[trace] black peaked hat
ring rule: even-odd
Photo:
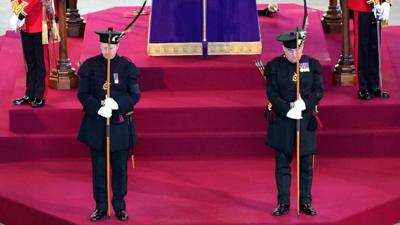
[[[283,33],[277,36],[277,40],[282,42],[285,47],[290,49],[294,49],[303,45],[305,37],[305,31],[301,30],[300,31],[297,27],[294,31],[288,32]],[[296,33],[298,33],[298,43],[296,46]]]
[[[100,40],[98,40],[102,43],[108,43],[109,37],[110,34],[110,44],[117,44],[119,43],[121,38],[124,35],[122,34],[124,33],[120,32],[113,31],[113,28],[108,28],[108,30],[96,30],[95,33],[99,35]]]

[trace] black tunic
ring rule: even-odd
[[[140,100],[140,91],[137,82],[140,72],[134,64],[126,58],[117,55],[111,60],[110,95],[117,102],[119,109],[112,112],[110,132],[110,137],[111,151],[126,150],[132,147],[137,141],[135,129],[131,117],[125,114],[132,111],[134,106]],[[101,150],[105,150],[105,141],[106,119],[97,114],[98,111],[101,106],[101,101],[105,99],[106,92],[105,88],[107,65],[107,61],[102,55],[98,55],[88,59],[83,63],[78,72],[80,79],[80,84],[78,92],[78,96],[79,100],[83,106],[84,115],[77,139],[90,146],[91,149]]]
[[[296,121],[285,116],[290,109],[290,102],[296,101],[296,83],[294,77],[296,70],[296,64],[290,62],[283,56],[274,59],[267,63],[266,68],[267,81],[266,82],[268,99],[272,104],[272,110],[277,114],[276,119],[269,124],[267,132],[266,144],[278,151],[282,151],[289,156],[291,156],[296,137]],[[322,70],[319,61],[308,56],[303,55],[300,61],[300,93],[306,105],[306,110],[302,112],[303,118],[300,123],[300,147],[301,155],[308,155],[315,152],[316,144],[316,122],[312,112],[322,97],[324,91],[322,77]]]

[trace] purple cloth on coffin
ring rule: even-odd
[[[201,42],[203,35],[203,0],[153,0],[149,43],[174,43],[197,42]],[[207,42],[249,42],[260,41],[259,29],[256,5],[256,0],[207,0]]]

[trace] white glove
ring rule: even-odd
[[[296,119],[301,119],[303,118],[301,114],[302,114],[301,111],[302,110],[297,109],[299,108],[294,107],[290,109],[286,115],[288,118],[298,120]]]
[[[23,20],[18,20],[17,25],[17,29],[20,29],[25,23],[25,18],[21,19]]]
[[[372,10],[372,11],[374,14],[375,18],[380,20],[382,16],[382,11],[383,13],[382,6],[380,5],[375,5]]]
[[[380,19],[383,20],[389,20],[391,6],[390,5],[388,2],[383,2],[381,5],[382,11],[382,15]]]
[[[18,28],[18,16],[13,13],[9,20],[10,26],[12,30],[16,31]]]
[[[118,106],[117,102],[112,98],[106,98],[104,102],[104,105],[112,110],[118,110],[119,107]]]
[[[268,7],[268,11],[272,13],[275,13],[279,11],[278,6],[278,4],[276,3],[269,3],[267,9]]]
[[[102,106],[98,111],[98,115],[99,115],[106,118],[110,118],[112,115],[112,109],[106,106]]]
[[[305,103],[301,97],[300,95],[299,99],[294,102],[294,108],[296,108],[301,111],[303,111],[307,108],[306,107]]]
[[[9,20],[11,29],[15,31],[17,30],[23,26],[25,22],[25,18],[21,20],[19,20],[18,16],[13,13]]]

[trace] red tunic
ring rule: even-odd
[[[365,12],[371,12],[372,10],[371,5],[367,4],[367,0],[348,0],[348,8],[351,10]]]
[[[35,33],[42,32],[42,21],[43,17],[42,10],[42,4],[40,0],[14,0],[17,1],[21,5],[22,3],[22,10],[20,13],[25,16],[25,20],[24,31],[28,33]]]
[[[372,9],[373,5],[366,2],[369,0],[348,0],[348,8],[351,10],[363,12],[372,12]],[[385,2],[385,0],[381,0],[380,2]],[[389,1],[388,1],[389,3],[391,2]]]

